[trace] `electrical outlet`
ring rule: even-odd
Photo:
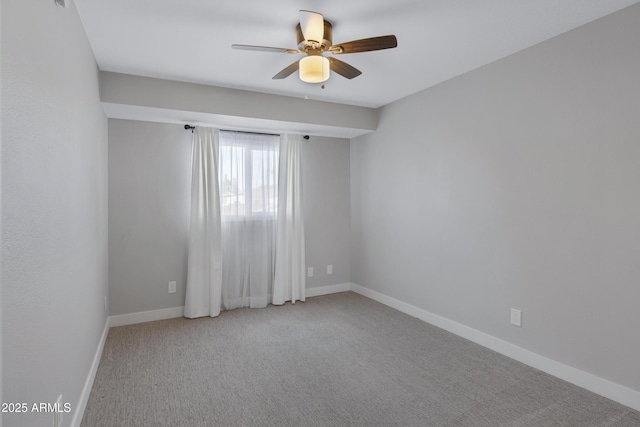
[[[313,267],[308,267],[307,272],[307,276],[309,277],[313,277],[314,272],[313,271]]]
[[[511,308],[510,315],[510,323],[515,326],[521,327],[521,310]]]
[[[104,312],[107,313],[107,296],[104,296]]]
[[[172,281],[168,283],[168,293],[176,293],[176,282],[174,281]]]
[[[333,266],[331,265],[327,265],[327,274],[329,275],[333,274]]]

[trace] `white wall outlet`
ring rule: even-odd
[[[168,293],[176,293],[176,282],[174,281],[172,281],[168,283]]]
[[[331,265],[327,265],[327,274],[329,275],[333,274],[333,266]]]
[[[108,309],[107,306],[107,296],[104,296],[104,311],[106,314]]]
[[[510,315],[510,322],[511,324],[516,326],[521,327],[521,310],[511,308]]]
[[[308,267],[307,270],[307,276],[309,277],[313,277],[314,272],[313,271],[313,267]]]

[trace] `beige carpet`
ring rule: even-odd
[[[348,292],[307,299],[306,303],[261,309],[244,309],[226,312],[216,319],[176,319],[112,328],[109,335],[81,426],[432,426],[640,426],[640,413],[560,380],[354,293]]]

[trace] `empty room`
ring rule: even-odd
[[[640,426],[640,3],[636,0],[509,0],[293,1],[1,0],[0,298],[1,427],[205,426]]]

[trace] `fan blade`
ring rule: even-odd
[[[260,46],[248,45],[233,44],[232,47],[233,49],[242,50],[257,51],[266,52],[283,53],[296,54],[303,53],[296,49],[281,48]]]
[[[301,30],[306,41],[314,41],[320,43],[322,42],[324,35],[324,19],[322,14],[315,12],[304,10],[299,11]]]
[[[397,40],[395,35],[383,36],[375,37],[352,41],[331,46],[328,50],[335,54],[343,54],[365,52],[387,49],[397,47]]]
[[[332,57],[327,58],[330,63],[330,69],[338,74],[339,74],[348,79],[352,79],[360,75],[361,71],[343,61],[337,59]]]
[[[283,79],[289,76],[293,73],[297,71],[299,67],[299,65],[298,60],[285,68],[273,77],[272,79]]]

